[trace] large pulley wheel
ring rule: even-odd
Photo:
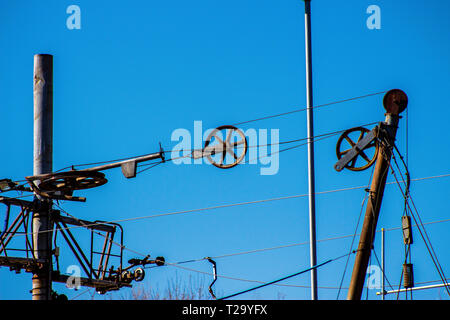
[[[230,125],[224,125],[213,130],[208,136],[205,142],[205,146],[204,151],[208,148],[211,152],[206,153],[206,157],[210,163],[219,168],[225,169],[234,167],[241,162],[244,158],[248,149],[247,140],[243,132],[239,129]]]
[[[96,171],[71,171],[67,172],[55,173],[40,176],[35,178],[40,181],[38,186],[39,190],[46,192],[60,192],[63,194],[71,194],[75,190],[87,189],[97,187],[107,183],[107,179],[103,173]]]
[[[376,160],[377,155],[378,151],[378,144],[376,139],[369,143],[363,150],[358,150],[358,154],[344,167],[352,171],[361,171],[366,169],[373,165]],[[362,127],[356,127],[347,130],[341,135],[337,142],[336,149],[336,153],[338,160],[339,160],[357,144],[366,134],[370,132],[370,130]]]

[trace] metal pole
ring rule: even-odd
[[[449,283],[442,283],[440,284],[432,285],[417,287],[405,288],[396,290],[386,291],[384,294],[384,295],[402,292],[413,291],[421,290],[438,288],[445,287],[449,285]],[[383,292],[378,292],[375,294],[379,295],[383,295]]]
[[[376,227],[389,168],[389,165],[392,154],[391,149],[380,143],[377,159],[372,179],[369,197],[357,252],[347,298],[349,300],[360,300],[364,284],[366,273],[375,235]],[[386,93],[383,102],[385,108],[387,112],[383,127],[386,131],[385,135],[390,144],[394,143],[400,117],[399,114],[406,108],[407,102],[406,94],[402,90],[395,89]]]
[[[306,67],[306,79],[307,101],[307,128],[308,150],[308,175],[309,197],[310,245],[310,262],[311,268],[317,264],[316,253],[316,234],[315,211],[315,187],[314,164],[314,144],[313,139],[314,135],[313,124],[313,96],[312,73],[312,61],[311,38],[311,13],[310,0],[304,0],[305,4],[305,45]],[[316,269],[311,269],[311,300],[317,300],[317,273]]]
[[[53,139],[53,55],[39,54],[34,56],[34,151],[33,174],[36,175],[52,172]],[[33,240],[35,257],[46,261],[43,268],[34,272],[32,279],[32,300],[50,300],[52,291],[51,276],[51,261],[52,233],[47,230],[52,230],[52,225],[49,218],[49,213],[52,205],[51,201],[45,199],[35,198],[38,205],[36,212],[34,212],[32,221],[33,227]]]
[[[385,300],[385,296],[384,291],[385,293],[385,230],[383,227],[381,230],[381,243],[382,263],[381,261],[382,267],[382,293],[384,293],[380,296],[382,296],[382,300]]]

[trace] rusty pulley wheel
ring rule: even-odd
[[[205,146],[204,150],[209,149],[213,151],[206,153],[206,157],[210,163],[219,168],[225,169],[234,167],[241,162],[244,158],[248,149],[247,140],[243,132],[239,129],[230,125],[224,125],[212,130],[205,142]]]
[[[358,154],[344,167],[352,171],[361,171],[366,169],[373,165],[376,160],[377,155],[378,151],[378,144],[376,139],[370,143],[362,150],[357,150]],[[338,160],[339,160],[357,144],[365,135],[371,131],[363,127],[356,127],[347,130],[340,136],[337,142],[336,149],[336,153]]]
[[[30,177],[34,180],[39,180],[40,182],[38,186],[39,190],[46,192],[60,192],[64,194],[71,194],[75,190],[87,189],[97,187],[107,183],[107,179],[103,173],[96,171],[70,171],[68,172],[54,173],[46,175],[41,175],[37,177]]]

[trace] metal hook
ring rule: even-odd
[[[208,287],[210,293],[214,299],[217,299],[212,289],[212,287],[216,281],[217,279],[217,275],[216,262],[209,257],[205,257],[213,266],[213,274],[214,278],[213,282],[209,285],[209,289]]]

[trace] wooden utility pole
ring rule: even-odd
[[[384,108],[386,109],[385,120],[381,127],[378,135],[379,143],[379,149],[370,189],[369,200],[367,205],[357,253],[356,256],[350,285],[347,297],[348,300],[360,300],[364,284],[366,273],[375,235],[376,228],[384,191],[389,169],[389,166],[392,154],[392,147],[394,143],[400,117],[400,113],[406,109],[407,103],[407,96],[402,90],[394,89],[386,93],[383,102]]]
[[[53,56],[45,54],[38,54],[34,56],[34,154],[33,171],[34,175],[44,174],[52,172],[53,141]],[[51,275],[52,267],[52,254],[51,250],[52,246],[51,242],[52,238],[52,225],[49,215],[52,205],[51,200],[41,198],[38,195],[34,200],[37,205],[37,209],[33,214],[32,224],[33,226],[33,238],[34,258],[45,260],[44,267],[34,272],[32,279],[32,300],[50,300],[52,289]]]

